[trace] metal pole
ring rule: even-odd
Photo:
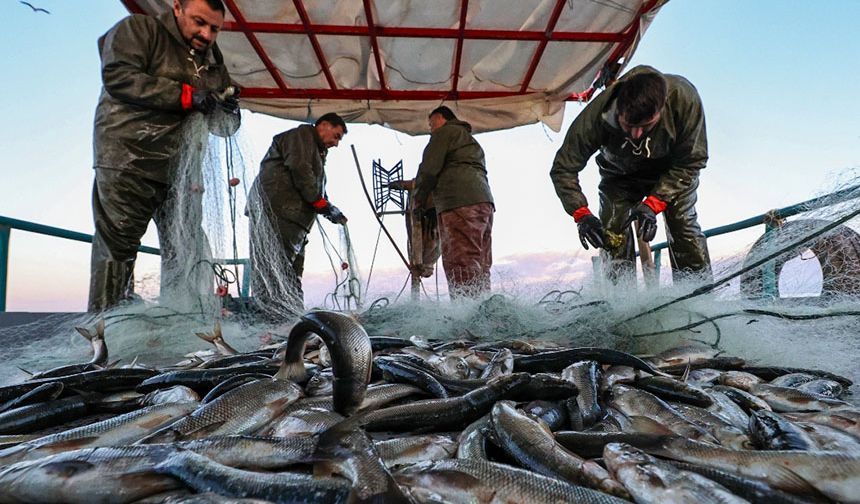
[[[6,312],[8,270],[9,246],[10,241],[11,227],[4,225],[0,225],[0,312]]]

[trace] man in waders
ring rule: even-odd
[[[233,134],[240,124],[238,100],[215,40],[224,22],[225,10],[221,0],[175,0],[172,9],[156,17],[133,15],[124,18],[99,39],[103,85],[95,115],[94,130],[94,159],[95,177],[92,200],[95,228],[92,249],[88,311],[99,312],[133,296],[134,286],[133,272],[138,247],[151,219],[155,220],[158,229],[162,261],[162,295],[167,284],[184,280],[171,278],[169,272],[175,272],[186,248],[196,245],[180,245],[170,234],[169,226],[175,216],[180,193],[195,192],[196,207],[201,207],[202,186],[176,187],[178,164],[183,163],[199,176],[201,156],[210,130],[223,136]],[[208,248],[200,224],[202,208],[186,208],[198,230],[184,230],[186,240],[192,241],[197,233],[198,247]],[[202,128],[189,128],[193,121],[208,123]],[[196,268],[205,273],[206,267]]]
[[[633,234],[629,224],[637,222],[639,239],[649,242],[655,237],[657,226],[656,216],[663,212],[674,279],[681,279],[694,274],[710,280],[711,271],[706,239],[698,223],[695,207],[700,170],[705,168],[708,157],[704,112],[698,92],[690,82],[681,76],[664,74],[648,66],[637,66],[591,101],[574,121],[554,159],[550,175],[565,211],[574,217],[583,247],[603,248],[611,261],[610,279],[635,273]],[[599,151],[596,160],[601,178],[599,185],[600,204],[599,219],[591,213],[579,182],[579,174],[593,154]]]
[[[251,248],[251,261],[253,270],[252,287],[255,296],[264,309],[271,303],[286,303],[286,309],[302,312],[303,304],[302,278],[307,238],[318,214],[337,224],[345,224],[348,220],[339,209],[328,201],[325,190],[326,176],[324,168],[328,149],[337,146],[347,131],[345,121],[336,113],[327,113],[319,118],[314,125],[306,124],[276,135],[269,150],[262,161],[259,174],[252,187],[249,205]]]
[[[491,285],[490,271],[492,263],[492,232],[494,204],[488,181],[484,153],[481,147],[471,134],[471,124],[458,119],[448,107],[442,106],[433,110],[428,117],[431,135],[416,176],[413,195],[416,209],[427,209],[431,195],[437,216],[442,259],[451,298],[474,295],[490,291]]]

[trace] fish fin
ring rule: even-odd
[[[102,339],[104,339],[105,329],[106,325],[105,320],[106,319],[102,318],[96,323],[95,330],[96,328],[96,335]]]
[[[18,369],[30,376],[33,376],[34,374],[34,373],[20,367],[16,366]]]
[[[214,345],[214,340],[215,338],[213,334],[211,334],[204,332],[196,332],[195,335],[201,339],[209,343],[213,343]]]
[[[303,359],[300,359],[291,363],[283,362],[278,371],[273,377],[274,379],[281,380],[289,380],[298,383],[306,382],[309,378],[308,374],[305,368]]]
[[[89,341],[92,341],[95,336],[89,329],[83,327],[77,326],[75,326],[75,330],[82,336]]]
[[[689,362],[683,372],[680,380],[684,383],[687,383],[689,375],[691,370],[691,366]]]
[[[634,415],[628,417],[633,432],[660,435],[674,435],[676,434],[665,426],[648,417]]]
[[[773,464],[768,470],[768,481],[776,488],[792,493],[820,495],[814,484],[811,483],[787,467]]]

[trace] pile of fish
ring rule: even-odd
[[[860,502],[860,410],[842,399],[852,382],[826,371],[755,366],[706,346],[688,344],[651,356],[637,356],[607,348],[567,348],[535,341],[428,341],[421,338],[369,337],[357,320],[343,313],[318,311],[303,315],[283,344],[241,354],[225,342],[217,325],[212,334],[200,334],[215,347],[166,369],[109,364],[104,324],[80,332],[92,342],[94,355],[90,362],[42,371],[24,382],[0,387],[0,503],[192,502],[582,503],[743,503]]]

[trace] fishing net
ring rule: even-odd
[[[408,272],[372,272],[377,248],[390,246],[377,238],[373,249],[356,254],[347,228],[318,222],[308,238],[322,242],[334,276],[325,296],[302,307],[288,260],[270,223],[262,217],[252,225],[249,215],[266,215],[250,192],[259,167],[241,132],[226,139],[207,133],[202,122],[189,124],[186,156],[174,179],[173,219],[168,230],[170,242],[181,244],[158,275],[138,276],[135,290],[142,299],[115,308],[104,315],[110,360],[160,365],[176,362],[190,352],[213,350],[193,334],[212,331],[218,319],[225,339],[241,352],[284,338],[302,311],[316,307],[354,312],[372,336],[419,337],[415,341],[464,339],[477,342],[511,339],[534,340],[566,346],[605,346],[646,354],[655,353],[682,340],[697,340],[762,364],[825,368],[860,380],[854,361],[858,354],[860,253],[858,187],[860,176],[849,170],[796,215],[771,215],[767,220],[768,234],[761,225],[737,234],[745,244],[726,251],[718,246],[727,237],[710,238],[714,280],[690,278],[674,284],[664,250],[657,286],[648,287],[641,270],[636,280],[615,284],[605,279],[584,252],[574,251],[551,259],[551,274],[537,279],[528,266],[506,267],[503,260],[494,265],[493,292],[482,297],[448,300],[443,273],[423,280],[416,299],[410,294]],[[72,330],[74,325],[93,326],[92,318],[58,316],[0,331],[7,357],[0,371],[0,383],[25,377],[18,367],[35,371],[90,358],[89,344]],[[248,259],[251,245],[259,250],[255,266],[265,281],[249,291]],[[403,226],[402,218],[388,216],[387,227]]]

